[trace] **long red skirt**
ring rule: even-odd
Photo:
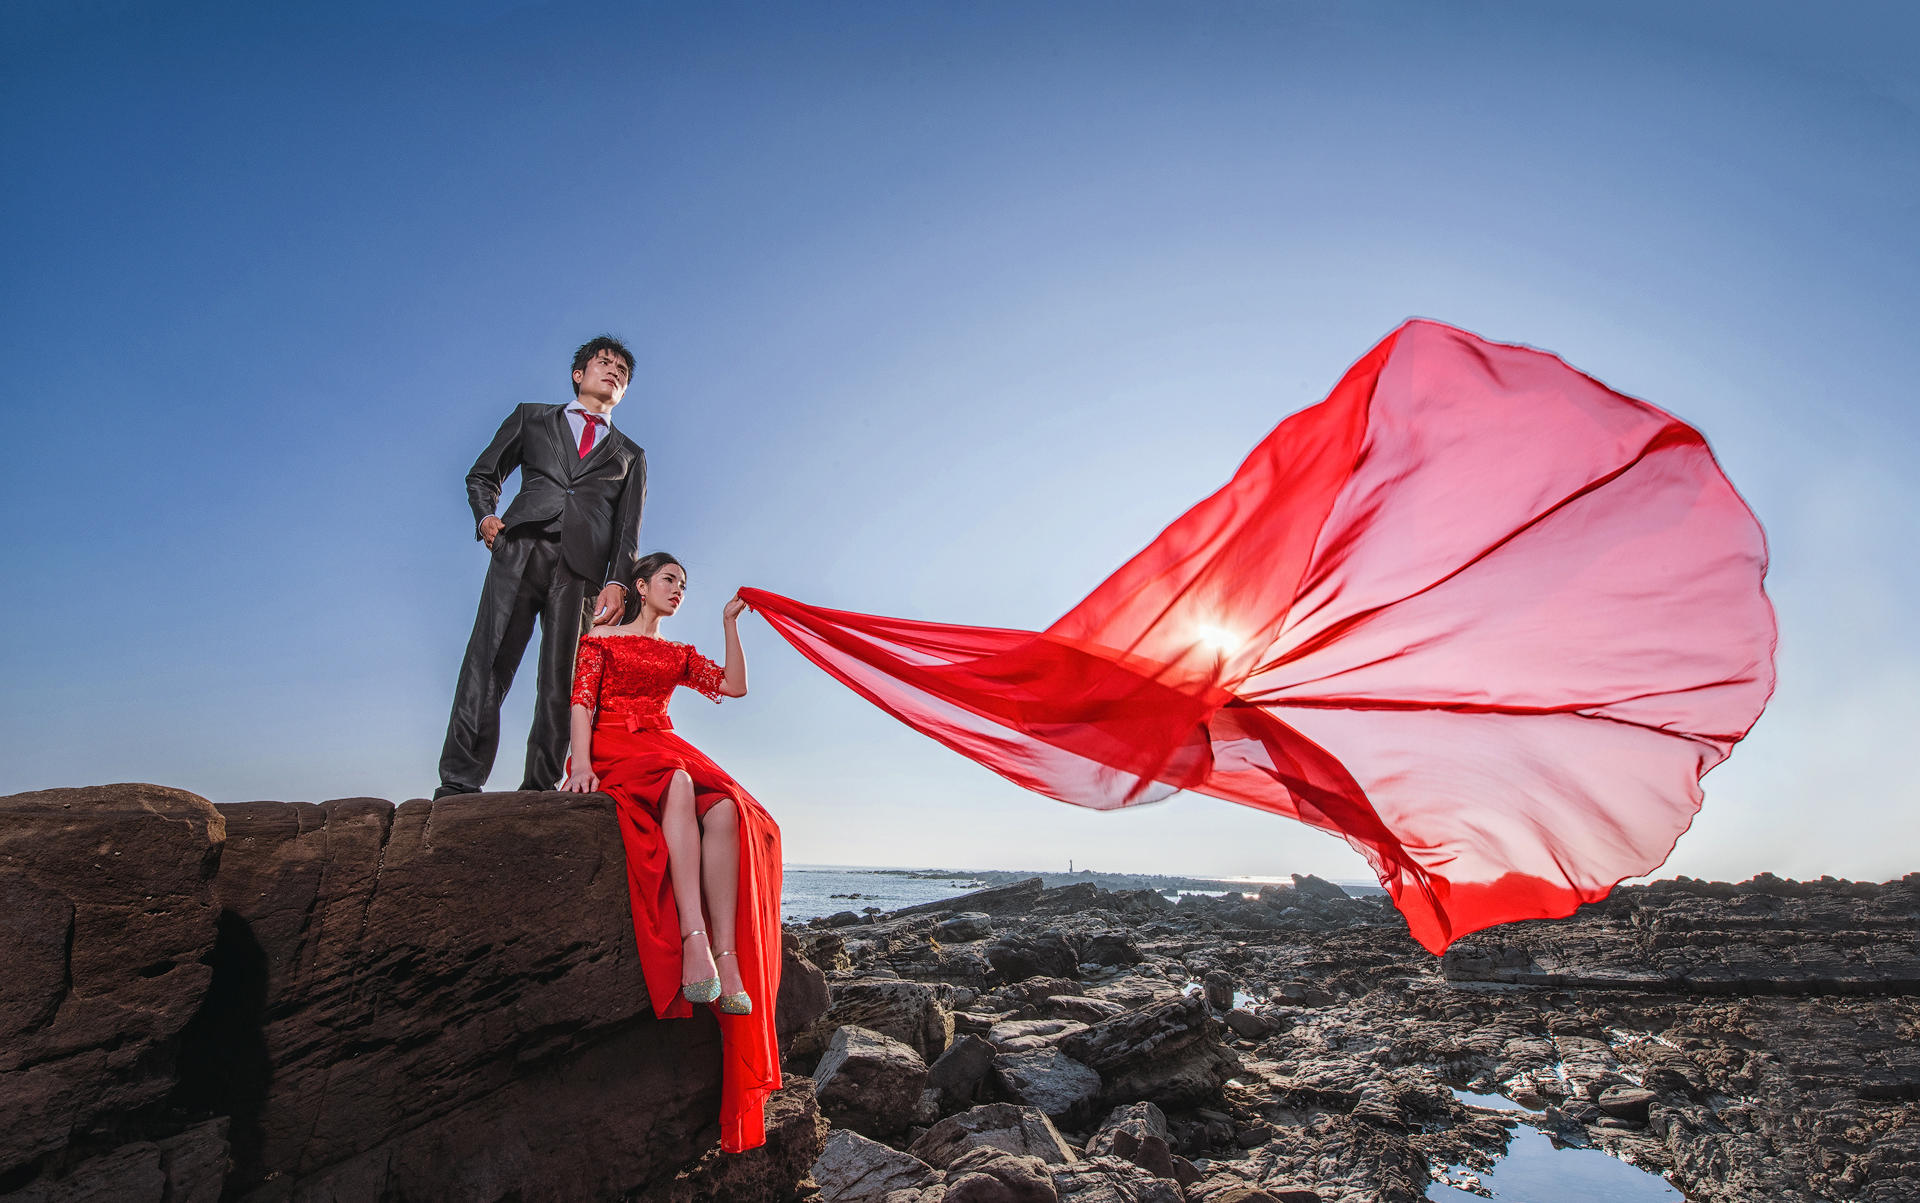
[[[721,1147],[731,1153],[764,1145],[764,1103],[782,1085],[774,1013],[782,962],[781,892],[782,856],[779,829],[767,811],[725,771],[670,729],[628,730],[624,722],[613,718],[595,725],[592,762],[603,790],[616,800],[627,861],[632,913],[638,951],[653,1009],[660,1019],[692,1017],[693,1005],[680,994],[682,962],[679,916],[670,881],[668,849],[660,826],[661,804],[672,772],[685,769],[694,783],[698,813],[703,816],[722,799],[732,799],[737,812],[740,845],[736,937],[740,972],[755,1009],[748,1017],[718,1013],[723,1050]],[[694,926],[713,931],[704,918]]]

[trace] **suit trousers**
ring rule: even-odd
[[[439,770],[443,791],[478,791],[489,778],[498,748],[501,704],[512,682],[538,616],[541,632],[536,698],[521,790],[552,790],[561,781],[570,735],[570,697],[578,645],[591,620],[589,608],[598,594],[592,583],[576,574],[566,564],[556,531],[504,531],[496,538],[475,621],[459,674]]]

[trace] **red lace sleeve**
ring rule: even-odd
[[[682,683],[718,703],[723,699],[724,669],[718,664],[690,647]]]
[[[605,652],[602,639],[585,638],[581,641],[570,703],[594,709],[598,707],[601,680],[604,668]]]

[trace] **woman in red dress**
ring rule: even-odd
[[[624,625],[596,627],[581,641],[572,699],[572,755],[565,790],[608,793],[616,802],[626,854],[634,929],[652,1007],[658,1018],[690,1017],[693,1003],[716,1004],[723,1045],[721,1145],[736,1153],[764,1144],[764,1102],[781,1084],[773,1013],[782,960],[780,836],[777,826],[764,808],[724,770],[673,732],[666,706],[675,688],[685,685],[716,701],[747,693],[746,669],[736,621],[747,605],[736,595],[723,610],[726,644],[725,667],[658,634],[660,620],[677,612],[686,591],[686,570],[672,556],[657,552],[641,560],[637,582],[638,616]]]

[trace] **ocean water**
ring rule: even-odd
[[[929,870],[788,864],[784,869],[782,916],[786,922],[798,922],[843,911],[860,912],[871,906],[885,911],[939,900],[985,887],[985,883],[962,874],[927,876]]]
[[[788,864],[784,868],[782,919],[792,923],[845,911],[861,912],[870,907],[885,911],[946,898],[1009,881],[1012,875],[1001,871],[986,882],[963,873],[917,868]],[[1289,883],[1291,878],[1249,877],[1215,879],[1119,875],[1090,878],[1110,888],[1133,889],[1150,885],[1163,891],[1170,900],[1189,893],[1217,896],[1235,889],[1251,893],[1263,883]],[[1357,897],[1384,893],[1375,882],[1337,882]],[[1033,876],[1045,876],[1049,887],[1080,879],[1068,874],[1048,874],[1034,870]]]

